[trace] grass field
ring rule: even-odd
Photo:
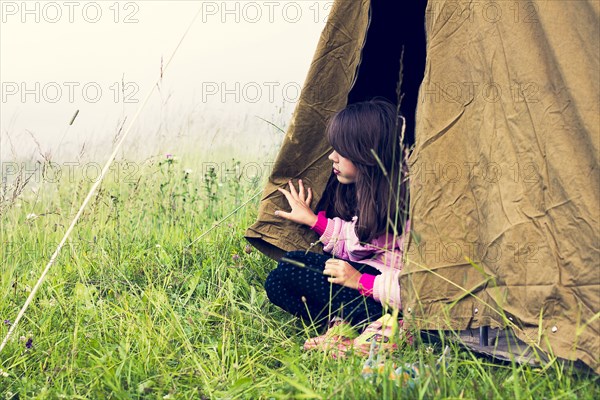
[[[596,376],[576,374],[567,366],[555,363],[542,370],[518,365],[494,365],[452,345],[446,364],[433,367],[442,350],[419,342],[403,346],[386,359],[386,372],[367,380],[361,376],[362,358],[350,355],[346,360],[335,360],[323,353],[303,353],[301,344],[313,332],[269,303],[261,284],[276,263],[247,246],[242,233],[255,219],[258,197],[220,224],[214,224],[259,191],[264,170],[228,159],[210,174],[209,164],[161,155],[140,163],[119,161],[86,211],[8,345],[0,355],[0,399],[61,398],[112,399],[315,398],[357,399],[378,398],[445,398],[600,399],[600,389]],[[91,170],[83,164],[67,174],[65,169],[59,178],[49,170],[29,180],[17,197],[13,195],[17,181],[4,183],[1,221],[0,320],[0,333],[3,338],[91,186]],[[417,363],[426,373],[409,383],[388,378],[394,363]],[[200,235],[212,230],[190,245]],[[260,173],[252,179],[252,171]]]

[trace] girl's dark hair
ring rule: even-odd
[[[384,100],[374,100],[351,104],[333,116],[329,122],[326,131],[329,142],[335,151],[343,157],[349,159],[356,166],[358,173],[354,184],[340,184],[334,181],[333,212],[337,216],[349,221],[355,215],[359,217],[355,229],[360,242],[368,242],[385,233],[401,233],[407,213],[406,171],[403,154],[401,133],[403,122],[394,105]]]

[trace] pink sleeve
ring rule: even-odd
[[[410,221],[406,221],[404,232],[399,239],[398,244],[394,251],[386,253],[387,259],[384,260],[383,265],[380,269],[381,274],[376,276],[373,283],[373,298],[383,304],[386,304],[393,308],[402,309],[399,278],[403,267],[403,253],[404,243],[410,232]]]
[[[331,254],[339,258],[351,261],[359,261],[370,257],[376,250],[368,246],[363,245],[360,241],[355,232],[355,224],[357,219],[355,216],[352,221],[346,221],[340,218],[328,218],[326,226],[319,240],[323,243],[323,251]],[[318,221],[315,226],[319,225]]]
[[[399,278],[401,270],[396,268],[391,268],[381,272],[381,274],[374,277],[373,287],[372,291],[374,300],[396,309],[401,309],[401,302]]]

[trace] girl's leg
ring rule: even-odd
[[[270,273],[265,283],[265,289],[269,298],[272,302],[288,312],[303,319],[307,323],[315,323],[319,325],[324,325],[334,316],[339,316],[354,325],[361,325],[377,319],[382,315],[382,305],[371,298],[364,297],[356,290],[329,283],[326,276],[322,273],[326,260],[330,259],[330,256],[300,251],[288,252],[284,257],[295,261],[297,263],[279,262],[278,267]],[[379,271],[367,265],[356,263],[351,264],[361,272],[378,275]],[[304,266],[296,265],[301,262]]]

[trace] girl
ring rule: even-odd
[[[276,305],[307,322],[323,326],[330,322],[330,327],[343,323],[360,328],[380,318],[385,307],[401,309],[399,278],[400,273],[407,199],[404,163],[401,142],[401,122],[395,106],[381,99],[349,105],[332,117],[325,132],[334,151],[329,155],[337,182],[326,191],[334,195],[327,209],[315,215],[311,209],[312,191],[299,180],[298,191],[290,180],[288,190],[279,188],[289,203],[291,212],[276,211],[274,215],[308,226],[319,235],[326,255],[301,251],[288,252],[279,262],[277,268],[270,273],[265,283],[265,289],[270,300]],[[319,340],[312,339],[305,343],[305,348],[313,347]],[[381,326],[380,322],[371,332]]]

